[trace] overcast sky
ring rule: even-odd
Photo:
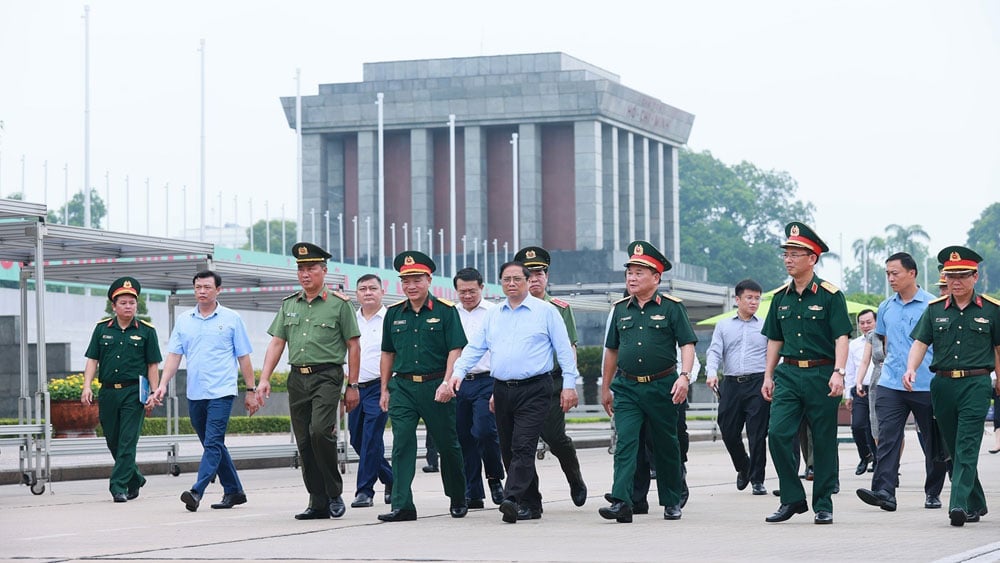
[[[180,187],[187,185],[188,227],[196,227],[199,172],[199,39],[206,39],[207,185],[213,224],[221,191],[224,221],[232,221],[236,197],[240,223],[247,224],[252,196],[255,221],[263,218],[265,200],[274,219],[284,203],[289,219],[295,214],[295,143],[277,98],[295,94],[295,68],[302,68],[302,95],[315,94],[320,83],[361,81],[362,62],[561,51],[621,75],[622,83],[696,115],[689,147],[710,151],[728,164],[747,160],[764,169],[786,170],[800,183],[799,197],[816,205],[815,227],[832,249],[849,255],[852,240],[881,233],[887,223],[922,224],[932,237],[931,249],[965,241],[968,228],[983,209],[1000,197],[1000,1],[857,1],[549,2],[509,0],[498,3],[461,2],[197,1],[145,2],[96,0],[90,9],[91,181],[104,194],[105,171],[110,172],[112,229],[124,230],[125,175],[131,179],[131,230],[145,234],[145,178],[152,185],[150,235],[166,234],[165,185],[170,183],[170,233],[182,227]],[[48,203],[55,208],[63,204],[64,166],[68,164],[71,193],[83,183],[84,34],[82,2],[6,0],[0,2],[0,141],[0,195],[21,190],[21,157],[25,157],[28,200],[43,201],[43,161],[48,161]],[[839,281],[839,271],[826,271],[828,278]]]

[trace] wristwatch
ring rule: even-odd
[[[357,390],[359,389],[359,384],[357,383],[348,383],[348,388],[349,388]]]
[[[255,392],[257,388],[255,386],[253,387],[247,387],[246,390],[248,392]]]
[[[846,372],[844,368],[841,368],[837,367],[839,368],[834,368],[833,372],[836,373],[837,373],[843,376],[846,375]]]
[[[690,374],[690,372],[682,371],[679,374],[679,376],[688,377]]]

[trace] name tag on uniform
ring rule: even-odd
[[[652,315],[650,318],[651,320],[656,321],[665,320],[665,316],[663,315]]]
[[[434,324],[440,322],[441,319],[439,318],[429,318],[425,321],[429,324]]]
[[[133,340],[142,340],[142,338],[141,336],[133,335],[129,337]]]
[[[808,306],[808,309],[812,311],[819,311],[823,310],[823,306],[815,305],[812,305]]]
[[[627,321],[631,320],[631,316],[627,316],[629,317],[623,317],[618,320],[620,321]]]
[[[114,336],[105,334],[106,335],[102,335],[102,339],[114,339]]]
[[[949,320],[949,318],[945,317],[943,318],[935,318],[935,322],[948,322]]]
[[[786,305],[780,305],[779,308],[780,311],[783,311],[789,309],[790,306]]]
[[[406,324],[406,320],[405,319],[403,320],[397,320],[393,321],[393,325],[395,326],[404,325]]]
[[[294,318],[299,316],[297,312],[287,312],[286,315],[286,317],[290,317]]]

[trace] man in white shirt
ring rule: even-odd
[[[467,374],[456,396],[456,422],[458,438],[464,458],[466,482],[466,496],[468,508],[484,508],[485,493],[482,478],[484,467],[492,500],[497,506],[504,501],[502,480],[504,473],[495,416],[489,405],[493,391],[494,381],[490,372],[490,355],[487,351]],[[463,328],[469,341],[480,330],[487,311],[495,305],[482,299],[484,282],[480,272],[473,268],[464,268],[455,275],[453,282],[461,304],[458,310]]]
[[[387,310],[382,303],[384,292],[381,279],[376,274],[365,274],[358,279],[356,290],[358,300],[362,307],[355,313],[361,334],[360,338],[359,405],[348,414],[348,421],[351,446],[359,456],[356,497],[350,506],[354,508],[373,506],[374,486],[377,479],[385,485],[384,500],[386,504],[390,503],[393,478],[391,466],[385,458],[385,451],[383,438],[388,416],[379,406],[381,345],[383,333],[383,321]]]
[[[844,394],[847,406],[851,413],[851,425],[854,441],[857,447],[860,459],[855,474],[862,475],[867,471],[869,463],[874,466],[876,447],[871,427],[869,398],[868,394],[873,368],[870,362],[866,372],[861,375],[861,386],[863,393],[857,393],[858,371],[865,347],[866,335],[875,329],[876,313],[869,308],[860,312],[857,317],[859,336],[850,342],[846,369]]]

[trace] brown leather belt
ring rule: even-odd
[[[792,357],[782,356],[782,362],[784,363],[793,365],[800,368],[808,368],[826,365],[832,365],[835,361],[831,359],[805,360],[790,358]]]
[[[331,368],[331,367],[339,365],[334,363],[321,363],[323,364],[303,365],[289,365],[296,372],[303,375],[307,375],[317,373]]]
[[[630,380],[640,383],[647,383],[667,377],[676,371],[676,366],[671,366],[671,367],[663,371],[654,374],[641,376],[630,374],[621,370],[618,371],[619,374]]]
[[[974,376],[988,375],[991,371],[991,369],[981,368],[979,369],[957,370],[939,370],[935,372],[937,376],[949,378],[960,378]]]
[[[444,378],[445,372],[435,372],[437,373],[425,374],[402,374],[398,373],[394,376],[412,381],[416,383],[421,383]]]

